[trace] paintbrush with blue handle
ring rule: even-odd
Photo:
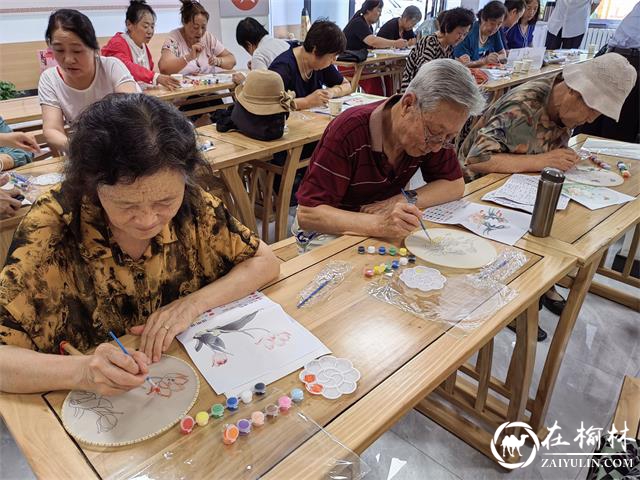
[[[418,217],[421,227],[430,243],[432,240],[421,217]],[[414,203],[404,189],[401,188],[401,192],[407,201],[408,203],[413,204],[415,205],[415,201]]]
[[[125,347],[113,332],[114,331],[109,331],[109,334],[121,349],[126,355],[131,356],[131,355]],[[145,380],[149,382],[152,386],[154,390],[155,391],[159,391],[159,388],[151,378],[150,376],[147,376]]]

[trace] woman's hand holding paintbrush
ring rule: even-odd
[[[109,332],[119,346],[108,343],[104,343],[98,346],[92,355],[84,355],[67,342],[61,342],[60,346],[61,352],[65,351],[76,358],[80,367],[79,379],[75,381],[71,388],[76,389],[82,389],[105,395],[118,395],[140,386],[147,380],[155,387],[153,383],[148,377],[148,368],[149,362],[148,358],[143,352],[135,351],[131,355],[113,333]]]

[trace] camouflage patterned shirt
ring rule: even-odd
[[[185,197],[181,217],[177,216],[154,238],[140,259],[134,260],[121,250],[113,238],[102,207],[88,201],[82,202],[79,235],[71,228],[73,215],[60,186],[40,197],[22,221],[15,234],[3,269],[0,273],[0,344],[8,344],[50,353],[55,352],[60,342],[66,340],[83,352],[107,340],[110,329],[120,336],[131,326],[143,324],[151,313],[179,298],[196,291],[229,272],[233,266],[254,255],[258,248],[259,239],[229,214],[219,199],[198,188]]]
[[[530,81],[512,89],[490,106],[472,129],[459,147],[458,156],[467,182],[481,175],[470,170],[468,165],[489,160],[492,154],[501,153],[524,154],[538,154],[566,146],[570,137],[570,129],[555,123],[549,117],[547,109],[548,98],[558,76],[552,76]]]

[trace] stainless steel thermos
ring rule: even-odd
[[[548,237],[553,223],[555,213],[565,177],[562,171],[554,168],[547,167],[542,170],[540,179],[538,185],[535,203],[531,220],[529,231],[532,235],[539,237]]]

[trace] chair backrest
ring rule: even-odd
[[[0,64],[2,67],[0,75],[0,80],[13,82],[18,90],[23,90],[36,89],[37,87],[40,74],[40,60],[39,51],[47,49],[46,41],[38,41],[0,44]],[[156,33],[149,44],[150,51],[157,67],[162,45],[167,37],[168,33]],[[99,37],[98,40],[101,48],[107,43],[110,37]]]

